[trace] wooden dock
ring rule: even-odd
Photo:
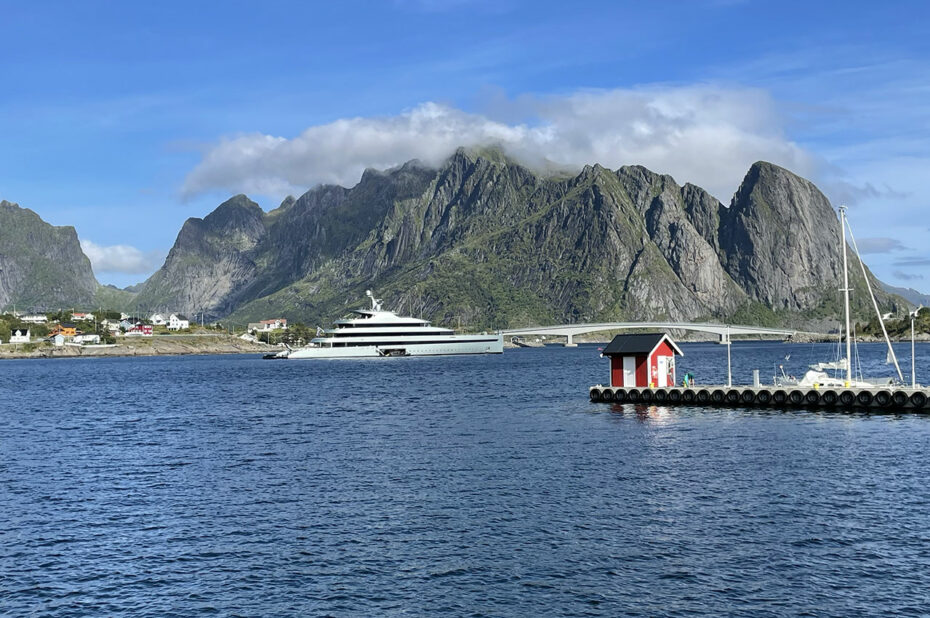
[[[698,385],[690,387],[646,388],[631,388],[596,385],[588,389],[591,402],[676,406],[784,408],[858,409],[917,412],[930,412],[930,391],[920,388],[916,389],[896,387],[846,388],[822,387],[817,388],[801,387]]]

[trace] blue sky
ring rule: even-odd
[[[0,59],[0,197],[32,209],[54,224],[75,226],[102,282],[123,286],[142,280],[158,267],[186,217],[203,217],[231,194],[245,192],[267,209],[321,181],[352,185],[366,166],[385,167],[413,157],[438,161],[459,143],[495,139],[523,158],[551,159],[561,164],[641,164],[708,188],[726,204],[751,162],[770,159],[814,181],[836,203],[845,202],[867,262],[884,281],[930,291],[930,189],[923,180],[930,165],[930,37],[925,36],[930,7],[924,2],[838,3],[725,1],[572,3],[463,0],[398,0],[394,2],[226,2],[220,3],[0,2],[3,49]]]

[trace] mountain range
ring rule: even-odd
[[[656,319],[683,320],[719,319],[758,324],[803,324],[836,318],[840,308],[837,290],[842,271],[837,216],[826,197],[809,181],[767,162],[752,165],[729,205],[724,205],[703,189],[633,165],[611,170],[593,164],[576,173],[539,174],[493,149],[460,149],[436,169],[414,161],[386,171],[367,170],[354,188],[320,185],[266,213],[245,195],[233,196],[205,217],[187,219],[161,269],[139,286],[131,302],[140,310],[168,309],[238,323],[277,316],[321,325],[364,302],[364,290],[373,288],[391,309],[429,318],[438,323],[480,329],[552,323]],[[850,268],[854,310],[864,316],[870,303],[856,258]],[[894,310],[905,301],[888,293],[868,274],[884,309]],[[87,297],[95,283],[84,271],[72,290]],[[0,277],[0,304],[4,303],[4,280]]]

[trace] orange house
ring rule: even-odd
[[[58,324],[53,327],[48,336],[54,336],[58,334],[68,337],[73,337],[77,335],[77,331],[75,326],[71,324]]]

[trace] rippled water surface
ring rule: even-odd
[[[607,380],[607,364],[594,347],[509,350],[500,356],[384,359],[365,361],[265,361],[247,356],[4,361],[0,370],[0,615],[192,615],[493,615],[927,615],[930,609],[930,416],[620,406],[587,402],[587,386]],[[738,343],[733,346],[734,380],[747,383],[754,367],[768,380],[778,363],[797,374],[806,363],[832,359],[831,346]],[[705,383],[725,379],[725,347],[690,343],[678,365]],[[887,372],[880,346],[863,346],[867,373]],[[930,384],[930,346],[920,346],[918,377]],[[901,359],[909,368],[909,346],[900,347]]]

